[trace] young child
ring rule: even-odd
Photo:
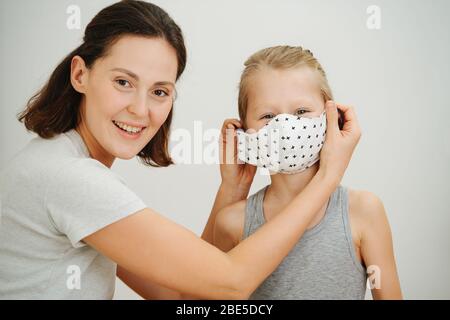
[[[247,163],[270,170],[271,183],[248,198],[225,208],[219,212],[215,222],[214,243],[220,249],[227,252],[279,213],[308,183],[318,170],[320,150],[323,144],[326,132],[325,103],[334,103],[324,70],[311,52],[300,47],[278,46],[259,50],[246,61],[239,88],[239,113],[241,122],[246,132],[238,132],[238,157]],[[402,299],[394,255],[390,229],[382,202],[373,193],[349,189],[340,185],[331,196],[327,204],[318,212],[297,244],[276,270],[253,293],[249,299],[364,299],[368,275],[373,299]]]

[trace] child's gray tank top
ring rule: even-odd
[[[330,197],[325,214],[319,223],[305,232],[299,241],[278,267],[251,295],[249,299],[364,299],[366,288],[366,271],[363,265],[357,259],[354,248],[348,214],[348,199],[347,188],[339,186]],[[243,239],[249,236],[265,223],[263,204],[266,186],[248,198],[245,211],[245,218]]]

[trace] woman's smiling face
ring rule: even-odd
[[[284,113],[296,115],[310,118],[319,116],[324,110],[325,104],[317,76],[313,70],[307,67],[301,67],[286,69],[276,69],[269,67],[263,67],[252,75],[249,83],[248,105],[245,123],[247,129],[259,130],[261,128],[274,117],[279,114]]]
[[[177,57],[175,49],[165,40],[160,38],[150,38],[130,35],[122,37],[111,46],[105,56],[95,61],[92,67],[88,69],[80,57],[74,57],[72,62],[71,81],[75,89],[84,95],[80,106],[81,120],[77,129],[84,139],[93,158],[101,158],[112,165],[113,158],[128,159],[133,158],[145,147],[167,119],[176,95],[175,84],[177,73]]]

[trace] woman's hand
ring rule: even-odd
[[[326,176],[330,178],[337,184],[340,182],[349,163],[354,150],[361,136],[361,131],[354,111],[352,107],[338,104],[332,101],[328,101],[326,104],[327,128],[326,139],[320,154],[320,171]],[[342,110],[344,114],[344,124],[342,130],[339,129],[338,122],[338,109]]]
[[[237,138],[236,129],[243,127],[239,120],[235,119],[228,119],[224,121],[221,132],[220,145],[220,169],[222,180],[222,185],[238,190],[249,190],[255,174],[256,172],[256,167],[239,161],[237,155]]]

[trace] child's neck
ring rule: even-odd
[[[280,212],[282,208],[289,204],[293,199],[296,196],[303,190],[312,179],[319,169],[319,163],[316,164],[302,172],[297,174],[276,174],[271,176],[271,182],[265,194],[264,201],[264,210],[265,218],[269,220]],[[327,207],[326,203],[316,214],[311,221],[307,228],[308,230],[319,223],[325,213]]]
[[[294,174],[276,174],[271,176],[271,184],[266,192],[266,196],[272,197],[276,199],[280,204],[287,204],[297,195],[301,192],[312,179],[317,172],[319,168],[319,163],[314,164],[314,165],[300,173]]]

